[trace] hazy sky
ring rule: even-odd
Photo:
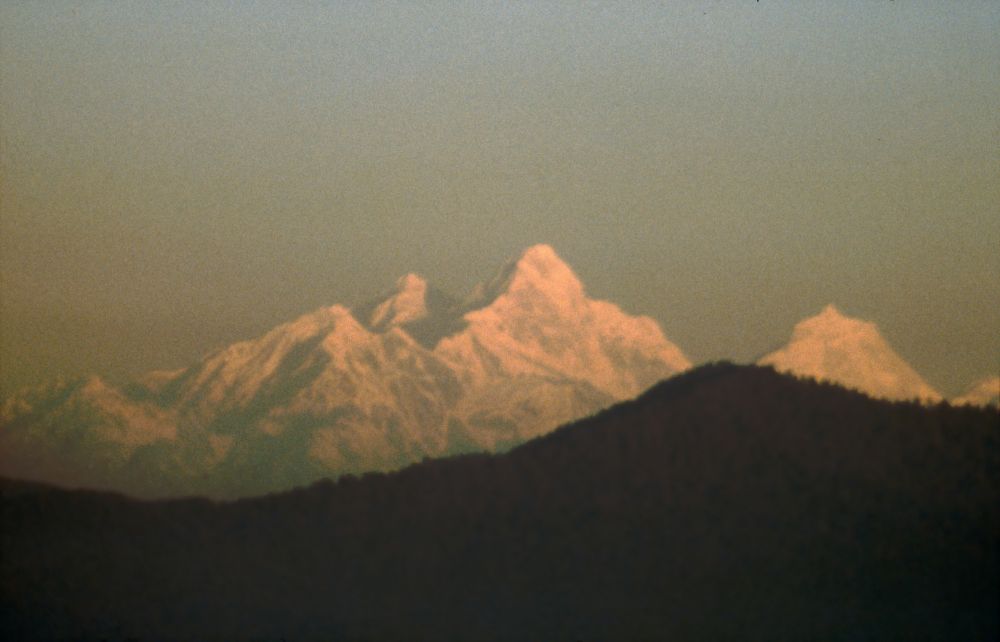
[[[185,366],[215,347],[253,336],[320,305],[361,303],[389,287],[410,270],[459,295],[529,244],[549,242],[577,272],[592,295],[654,317],[692,360],[751,360],[786,341],[795,322],[832,302],[849,314],[876,321],[896,350],[947,395],[1000,368],[1000,1],[757,2],[715,0],[689,3],[333,2],[319,3],[3,2],[0,6],[0,367],[2,392],[62,375],[96,372],[117,379],[150,369]]]

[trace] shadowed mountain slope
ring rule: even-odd
[[[879,401],[832,385],[794,379],[762,367],[721,365],[702,367],[657,385],[641,397],[555,431],[502,455],[471,455],[421,463],[397,473],[348,477],[279,495],[219,504],[203,500],[141,502],[107,494],[61,491],[9,482],[2,485],[2,634],[5,639],[69,636],[87,638],[307,639],[824,640],[988,640],[1000,635],[998,541],[1000,530],[1000,429],[995,411]]]

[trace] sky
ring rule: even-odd
[[[996,1],[712,2],[302,2],[0,2],[0,392],[91,372],[119,381],[146,371],[186,366],[216,348],[253,336],[323,305],[366,303],[410,271],[459,296],[532,243],[550,243],[580,276],[590,295],[655,318],[692,361],[751,361],[788,341],[793,325],[832,302],[847,314],[877,322],[889,343],[933,385],[949,396],[1000,370],[1000,8]]]

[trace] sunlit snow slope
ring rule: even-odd
[[[1000,377],[995,376],[984,379],[974,384],[966,391],[961,395],[952,400],[953,405],[962,405],[991,406],[996,407],[1000,406]]]
[[[895,400],[921,399],[927,401],[938,401],[942,396],[924,381],[916,371],[894,351],[884,339],[874,323],[845,316],[831,304],[817,315],[799,322],[795,327],[790,342],[782,348],[760,359],[759,364],[772,366],[780,371],[832,382],[863,392],[873,397]]]

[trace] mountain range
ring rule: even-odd
[[[796,378],[762,367],[712,363],[674,376],[637,397],[500,454],[473,454],[425,461],[393,473],[350,475],[277,495],[221,502],[198,499],[140,501],[115,494],[63,490],[0,479],[0,639],[167,640],[995,640],[1000,633],[1000,548],[1000,430],[993,410],[877,400],[835,385]]]
[[[579,279],[550,246],[536,244],[462,298],[451,297],[412,273],[399,279],[394,290],[352,310],[339,304],[319,309],[250,340],[232,344],[181,370],[152,372],[120,387],[94,376],[23,390],[5,401],[0,411],[0,474],[70,486],[113,489],[140,496],[198,495],[236,497],[283,490],[340,474],[392,470],[420,460],[470,452],[500,452],[622,400],[631,399],[655,383],[690,368],[691,362],[650,317],[629,315],[612,303],[589,298]],[[849,318],[832,306],[796,325],[789,344],[759,360],[784,372],[830,381],[883,399],[938,401],[942,398],[889,346],[873,323]],[[982,393],[964,398],[967,403],[983,403]]]
[[[412,273],[400,279],[394,292],[354,313],[341,305],[323,308],[277,327],[259,338],[233,344],[180,371],[153,372],[119,389],[95,376],[24,391],[5,402],[0,419],[0,471],[9,476],[79,486],[120,489],[142,496],[188,494],[240,496],[291,488],[328,476],[398,468],[421,459],[467,452],[504,450],[621,400],[633,397],[656,382],[691,367],[688,360],[651,318],[626,314],[614,304],[588,298],[579,279],[548,245],[532,246],[462,300],[452,300]]]

